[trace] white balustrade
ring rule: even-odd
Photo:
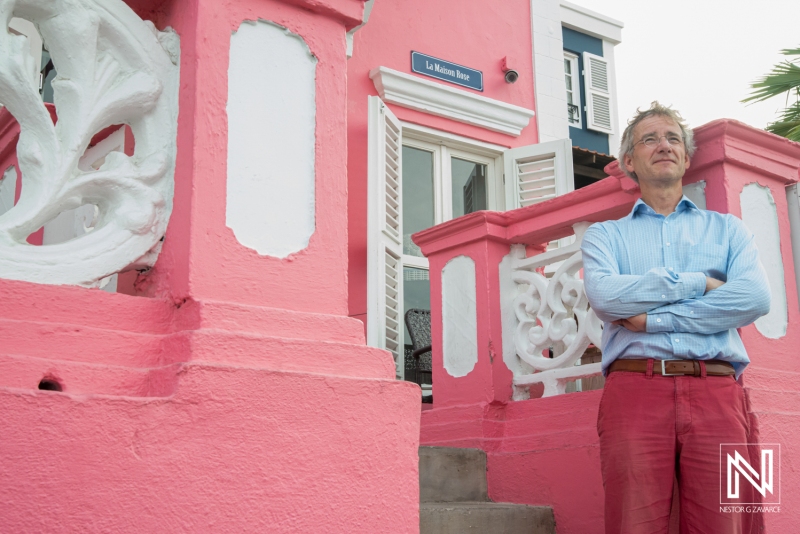
[[[179,41],[174,31],[158,32],[152,23],[141,20],[122,0],[10,0],[0,2],[0,21],[18,17],[34,23],[45,41],[58,73],[52,84],[58,120],[55,126],[30,78],[33,67],[26,37],[0,29],[0,101],[21,125],[20,138],[16,148],[23,184],[18,204],[0,216],[0,277],[44,283],[96,286],[106,277],[126,269],[144,269],[154,265],[172,208],[176,145],[179,75]],[[29,236],[64,212],[88,205],[98,207],[93,231],[62,243],[31,247],[26,241]],[[130,157],[121,152],[111,152],[98,169],[81,170],[78,164],[94,136],[104,128],[119,124],[129,124],[135,139],[135,154]]]
[[[519,291],[513,302],[516,319],[514,340],[517,356],[533,369],[533,373],[514,376],[515,399],[527,398],[527,393],[531,385],[539,383],[544,384],[544,397],[565,393],[567,383],[574,380],[599,375],[601,364],[576,365],[591,342],[599,348],[602,332],[602,323],[591,309],[584,290],[583,281],[578,275],[583,266],[580,248],[584,233],[591,223],[583,222],[574,224],[575,240],[572,244],[529,257],[525,257],[525,245],[512,245],[512,277]],[[550,279],[536,270],[558,262],[562,262]],[[550,349],[554,352],[552,358],[542,354]]]

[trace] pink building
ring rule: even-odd
[[[349,0],[64,0],[12,0],[0,8],[10,26],[0,39],[0,221],[0,517],[4,532],[418,532],[420,527],[418,445],[478,448],[486,453],[488,498],[498,502],[551,507],[557,533],[602,532],[602,495],[595,421],[602,386],[596,352],[601,327],[583,295],[579,241],[587,223],[625,215],[638,197],[637,185],[620,174],[612,155],[619,143],[614,52],[623,24],[565,1],[448,2]],[[769,532],[792,532],[800,500],[789,492],[800,480],[792,464],[800,431],[796,403],[800,258],[799,145],[732,121],[716,121],[697,129],[699,150],[685,179],[685,193],[704,208],[737,214],[756,235],[774,292],[772,312],[741,332],[753,362],[744,378],[755,435],[765,449],[778,443],[781,511],[753,515]],[[432,349],[417,361],[403,317],[411,309],[430,310]]]

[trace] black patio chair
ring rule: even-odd
[[[405,365],[406,379],[420,385],[425,384],[432,384],[431,336],[431,310],[415,309],[409,309],[405,315],[405,323],[411,338],[411,351],[406,353]],[[427,403],[432,403],[432,395],[424,396],[422,402]]]

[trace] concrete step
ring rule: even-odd
[[[466,533],[487,534],[556,534],[554,515],[550,507],[484,502],[430,503],[420,504],[420,534],[462,534]]]
[[[486,455],[484,451],[475,449],[436,447],[419,447],[420,502],[424,503],[429,502],[488,502],[488,497],[486,474]]]

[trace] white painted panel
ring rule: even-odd
[[[800,192],[797,184],[786,188],[788,210],[791,232],[792,251],[793,255],[796,283],[796,288],[800,293]]]
[[[707,209],[706,204],[706,197],[705,193],[706,181],[699,181],[683,186],[683,194],[688,198],[699,208],[705,210]]]
[[[12,164],[3,174],[2,179],[0,179],[0,215],[2,215],[8,211],[13,207],[16,193],[16,188],[17,176],[16,169]]]
[[[262,254],[282,258],[306,248],[315,228],[315,73],[317,61],[302,38],[275,24],[261,20],[243,22],[231,38],[228,78],[228,146],[226,223],[241,244]]]
[[[458,256],[447,263],[442,272],[442,304],[444,368],[452,377],[464,377],[473,370],[478,359],[476,299],[476,273],[474,260],[465,256]]]
[[[756,183],[752,183],[745,186],[740,196],[742,219],[746,225],[754,235],[759,252],[760,259],[766,271],[770,284],[772,301],[770,312],[755,322],[756,327],[761,334],[769,338],[780,338],[786,334],[788,321],[787,314],[787,304],[783,264],[780,248],[780,238],[776,206],[769,188],[760,186]]]

